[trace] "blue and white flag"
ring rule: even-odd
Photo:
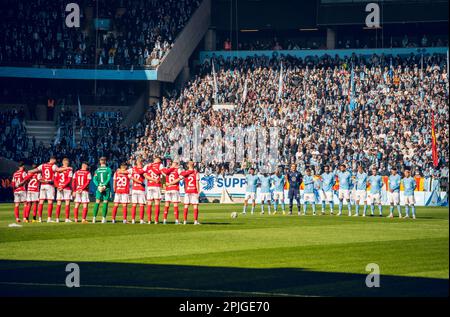
[[[279,80],[278,95],[278,99],[281,99],[282,95],[283,85],[283,65],[281,61],[280,66],[280,73]]]
[[[82,113],[80,99],[78,94],[78,114],[80,119],[82,119]]]

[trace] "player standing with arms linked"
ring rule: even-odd
[[[414,192],[417,186],[417,184],[415,180],[411,175],[411,171],[409,169],[405,169],[404,173],[404,177],[402,181],[403,183],[404,189],[405,211],[405,217],[403,218],[409,218],[409,209],[411,206],[412,218],[416,220],[415,205]]]
[[[244,202],[243,210],[242,214],[246,214],[249,199],[250,200],[252,200],[252,204],[251,213],[253,215],[256,204],[256,194],[258,181],[259,177],[255,174],[255,169],[253,168],[249,168],[249,173],[246,177],[246,190]]]
[[[108,210],[108,203],[111,195],[111,191],[110,182],[112,175],[112,171],[107,165],[107,161],[106,157],[101,157],[99,160],[100,165],[94,173],[93,181],[97,189],[95,195],[96,201],[94,206],[92,223],[95,223],[99,208],[100,203],[103,202],[102,209],[102,223],[106,223],[106,218]]]
[[[291,164],[290,171],[285,175],[286,179],[286,180],[289,184],[288,199],[289,197],[289,215],[292,215],[293,206],[293,202],[295,198],[297,205],[298,213],[299,217],[301,214],[300,210],[301,206],[300,201],[300,186],[303,180],[303,177],[301,173],[297,171],[297,165],[295,164]]]
[[[333,186],[335,185],[336,181],[336,177],[334,173],[330,171],[330,167],[326,164],[324,167],[324,172],[321,176],[322,186],[322,188],[320,192],[319,191],[322,203],[322,213],[324,216],[326,207],[326,202],[328,202],[330,206],[330,215],[333,215],[333,209],[334,205],[333,196]]]
[[[120,164],[120,172],[118,171],[115,172],[113,178],[114,202],[114,206],[112,212],[112,223],[116,223],[116,218],[117,210],[120,203],[122,205],[123,219],[123,223],[126,224],[127,222],[127,206],[129,202],[130,180],[131,176],[127,170],[127,164],[124,162]]]
[[[59,219],[62,205],[62,201],[65,201],[65,219],[67,223],[69,218],[70,212],[71,189],[70,184],[72,180],[73,174],[72,168],[69,166],[70,162],[68,158],[63,158],[63,167],[68,168],[62,172],[57,172],[55,175],[55,182],[57,190],[57,194],[56,201],[57,199],[56,214],[56,222],[59,223]]]
[[[271,195],[270,191],[271,183],[271,178],[270,176],[266,174],[261,174],[263,175],[259,175],[260,188],[261,200],[261,215],[264,214],[264,204],[267,203],[268,207],[268,213],[270,216],[271,212],[271,205],[270,207],[271,199]]]
[[[393,167],[391,170],[391,174],[388,179],[388,183],[389,189],[388,196],[390,204],[390,211],[389,218],[394,218],[393,214],[394,204],[398,207],[397,208],[399,218],[403,217],[402,216],[401,214],[400,199],[400,189],[401,177],[397,172],[397,168]]]
[[[368,177],[367,173],[364,172],[363,168],[360,164],[357,169],[356,178],[355,191],[356,189],[355,196],[355,204],[356,204],[354,217],[355,216],[359,216],[359,212],[360,204],[361,201],[364,202],[363,217],[367,216],[366,215],[367,207],[367,185]]]
[[[162,169],[162,173],[165,175],[166,179],[165,198],[165,202],[163,218],[163,224],[167,224],[167,218],[170,205],[172,202],[174,211],[175,223],[177,226],[179,223],[179,208],[178,204],[181,202],[179,190],[180,189],[179,185],[179,181],[174,184],[168,185],[178,179],[180,179],[179,162],[173,161],[170,168],[166,168]]]
[[[348,216],[352,216],[351,211],[350,193],[351,181],[352,175],[350,171],[346,170],[346,168],[345,164],[341,164],[339,167],[339,171],[335,174],[338,176],[339,186],[339,211],[337,215],[337,216],[341,216],[342,215],[343,203],[344,199],[347,203],[348,209]]]
[[[280,204],[281,202],[283,216],[285,213],[284,191],[284,189],[286,181],[285,177],[282,173],[282,172],[281,168],[277,168],[276,172],[275,173],[271,178],[273,186],[274,211],[273,213],[274,215],[277,213],[278,209],[278,204]]]
[[[14,193],[14,213],[16,222],[21,223],[19,210],[21,202],[24,206],[23,217],[24,222],[27,222],[26,208],[27,194],[24,184],[25,184],[27,175],[25,168],[24,162],[19,162],[19,167],[17,171],[13,174],[12,179],[12,185]]]
[[[373,166],[372,170],[372,174],[368,179],[369,185],[370,183],[369,199],[371,207],[371,216],[374,216],[374,204],[377,203],[379,208],[379,216],[382,217],[381,193],[382,185],[382,178],[377,172],[377,168]]]
[[[314,189],[315,183],[314,178],[312,175],[311,170],[312,169],[308,168],[305,170],[306,174],[303,179],[304,189],[304,200],[303,211],[303,215],[306,215],[308,202],[312,205],[313,215],[314,217],[316,214],[315,198]]]
[[[161,177],[162,173],[161,170],[163,167],[161,163],[161,159],[156,156],[153,161],[153,163],[147,164],[144,168],[144,176],[147,180],[147,192],[146,194],[147,206],[148,224],[151,224],[152,218],[152,205],[154,201],[155,207],[155,224],[158,224],[159,220],[160,207],[161,193]]]
[[[29,173],[25,179],[27,183],[27,202],[26,211],[27,209],[26,216],[27,220],[28,220],[31,208],[33,208],[33,218],[32,222],[36,222],[37,210],[39,199],[39,189],[40,181],[41,177],[42,177],[40,173]],[[37,164],[33,164],[31,169],[33,169],[37,168]]]
[[[87,162],[82,162],[81,169],[74,173],[72,183],[72,187],[74,199],[75,206],[74,207],[74,220],[76,224],[78,221],[78,212],[80,204],[84,205],[83,206],[82,215],[82,223],[87,223],[86,216],[87,218],[89,199],[89,185],[92,178],[91,174],[88,169],[89,166]],[[67,218],[65,222],[71,222]]]

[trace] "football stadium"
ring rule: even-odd
[[[276,0],[0,0],[0,297],[166,297],[189,298],[396,297],[448,297],[449,281],[449,94],[448,1],[444,0]],[[242,310],[269,311],[264,303],[258,307],[234,306]]]

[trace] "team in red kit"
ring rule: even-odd
[[[167,224],[170,205],[173,205],[174,219],[175,224],[181,223],[179,217],[179,203],[181,203],[180,182],[184,182],[185,193],[184,198],[183,224],[187,224],[189,208],[192,204],[194,216],[194,225],[200,224],[198,220],[198,209],[200,184],[199,173],[195,170],[194,162],[188,161],[186,170],[182,170],[179,162],[173,161],[168,167],[164,167],[159,157],[155,157],[153,161],[144,165],[143,159],[137,158],[134,166],[130,168],[127,163],[121,163],[119,168],[114,172],[113,179],[114,204],[112,211],[112,223],[116,223],[118,209],[122,206],[122,223],[128,223],[128,205],[131,205],[131,223],[136,224],[137,211],[139,211],[139,224],[158,224],[160,220],[160,210],[162,195],[163,180],[165,180],[165,186],[163,224]],[[26,172],[24,163],[20,161],[18,169],[12,176],[12,185],[14,193],[14,215],[17,222],[29,222],[32,210],[32,222],[43,222],[44,203],[47,202],[47,222],[75,222],[88,223],[89,191],[89,186],[93,178],[87,162],[81,163],[81,169],[74,171],[68,158],[63,158],[61,167],[57,166],[55,157],[51,157],[49,161],[40,165],[33,164],[30,170]],[[55,219],[53,219],[53,203],[56,198],[56,205]],[[73,221],[70,214],[72,201],[74,203],[73,210]],[[20,218],[20,208],[23,204],[23,219]],[[64,219],[61,219],[61,211],[64,205]],[[147,206],[147,219],[145,219],[145,206]],[[79,213],[80,205],[82,209],[81,220]],[[107,223],[106,219],[102,219],[102,223]]]

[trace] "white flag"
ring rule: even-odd
[[[214,100],[216,104],[217,102],[217,96],[218,92],[217,81],[215,69],[214,65],[214,61],[212,59],[211,63],[212,61],[212,72],[213,76],[214,90]]]
[[[80,119],[82,119],[82,115],[81,106],[79,95],[78,96],[78,114]]]
[[[243,94],[242,101],[244,104],[247,96],[247,79],[246,77],[244,85],[244,89]]]
[[[280,100],[282,95],[283,79],[283,66],[281,61],[280,68],[279,84],[278,91],[278,97]]]

